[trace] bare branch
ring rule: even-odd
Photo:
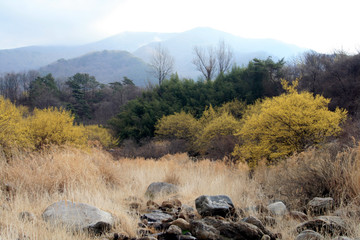
[[[193,50],[195,56],[192,62],[196,66],[197,70],[201,72],[204,76],[206,80],[211,80],[216,70],[216,63],[217,63],[215,51],[213,47],[208,47],[206,52],[203,48],[196,46],[195,46]]]
[[[170,55],[168,50],[165,48],[159,43],[155,49],[150,63],[152,70],[151,72],[154,77],[158,79],[160,85],[166,77],[172,73],[174,68],[174,58]]]
[[[221,42],[220,40],[218,46],[217,50],[217,54],[218,70],[219,74],[223,74],[225,73],[231,68],[232,64],[233,56],[233,52],[231,48],[228,44],[227,45],[223,39]]]

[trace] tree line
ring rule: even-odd
[[[137,97],[140,96],[142,89],[134,85],[133,81],[125,76],[121,81],[106,84],[102,84],[96,81],[95,77],[85,73],[78,73],[66,79],[55,79],[50,73],[42,77],[37,71],[29,71],[22,73],[7,73],[0,77],[0,95],[19,105],[27,106],[31,110],[36,108],[41,109],[52,107],[61,107],[70,111],[74,114],[77,123],[92,124],[100,124],[105,125],[109,119],[118,113],[120,106]]]
[[[10,73],[0,76],[0,94],[15,103],[27,106],[31,109],[38,108],[42,109],[50,106],[63,107],[73,112],[77,122],[87,124],[103,124],[112,129],[120,142],[130,138],[137,142],[155,137],[156,125],[162,117],[182,112],[188,113],[197,119],[202,119],[205,109],[212,107],[217,108],[235,101],[241,103],[238,108],[256,103],[259,99],[263,99],[278,96],[284,92],[280,79],[286,79],[291,82],[300,79],[297,88],[299,92],[304,91],[310,92],[315,96],[319,94],[330,100],[329,107],[333,111],[338,107],[346,109],[352,119],[357,119],[358,115],[360,99],[358,92],[360,87],[360,54],[350,55],[340,52],[332,54],[321,54],[314,52],[308,52],[297,58],[292,62],[286,62],[282,59],[276,61],[270,57],[266,59],[254,59],[245,66],[237,66],[232,63],[232,55],[229,47],[219,44],[218,48],[194,48],[194,65],[201,58],[205,70],[213,66],[211,73],[199,71],[203,76],[203,80],[196,81],[192,79],[180,78],[176,73],[172,73],[172,58],[164,73],[162,68],[159,77],[159,84],[143,89],[135,86],[131,80],[125,77],[120,81],[108,84],[100,84],[94,77],[84,73],[79,73],[65,80],[55,80],[51,74],[43,76],[34,71],[23,73]],[[242,112],[232,107],[228,111],[233,111],[236,119],[242,119]],[[157,56],[164,57],[169,53],[159,46],[158,51],[163,51]],[[216,56],[212,61],[210,56]]]

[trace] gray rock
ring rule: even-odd
[[[178,192],[178,187],[175,185],[169,183],[163,182],[154,182],[149,185],[145,193],[146,196],[150,198],[154,198],[157,196],[162,195],[166,195],[173,194]]]
[[[191,228],[191,234],[200,240],[215,240],[219,239],[220,231],[215,228],[212,226],[205,223],[201,220],[193,220],[190,222]]]
[[[326,213],[332,209],[333,207],[333,198],[329,197],[325,198],[315,197],[308,203],[308,208],[311,213],[316,215],[320,215]]]
[[[308,220],[308,216],[305,213],[297,211],[290,211],[289,216],[294,219],[299,221],[303,222]]]
[[[320,234],[312,230],[305,230],[301,232],[295,239],[296,240],[324,240],[324,237]]]
[[[259,219],[253,216],[248,216],[250,217],[247,217],[241,220],[243,221],[250,224],[254,225],[260,229],[264,234],[269,235],[269,238],[271,235],[271,239],[275,239],[276,238],[275,235],[270,232],[263,224]]]
[[[88,205],[83,203],[76,203],[68,201],[60,201],[53,204],[46,208],[42,215],[43,220],[50,223],[53,225],[61,225],[66,227],[74,231],[87,230],[96,234],[100,234],[110,229],[114,223],[114,219],[110,213],[103,211],[93,206]]]
[[[184,206],[183,204],[179,213],[179,218],[182,218],[188,221],[189,221],[194,218],[196,214],[195,209],[190,206],[184,204]]]
[[[173,216],[162,212],[163,211],[156,210],[149,213],[147,213],[141,216],[141,219],[145,219],[150,222],[156,222],[169,221],[173,219]]]
[[[287,209],[284,203],[280,201],[276,202],[275,202],[268,205],[267,208],[273,215],[279,216],[283,216],[287,213]]]
[[[173,225],[175,225],[179,227],[183,230],[190,230],[190,223],[188,223],[185,219],[179,218],[170,223]]]
[[[261,240],[264,235],[264,233],[256,226],[255,225],[240,221],[236,222],[230,222],[213,218],[211,217],[207,217],[201,220],[204,222],[204,223],[213,227],[220,232],[220,239],[226,239],[241,240],[248,239],[257,240]]]
[[[182,229],[179,227],[175,225],[171,225],[166,231],[167,234],[176,235],[181,235],[182,233]]]
[[[317,217],[312,220],[307,221],[297,226],[297,232],[301,232],[305,230],[311,230],[324,234],[328,234],[332,235],[337,234],[345,234],[347,231],[346,226],[344,222],[340,217],[334,216],[319,216],[321,217]]]
[[[224,195],[211,196],[203,195],[202,195],[195,200],[195,205],[197,210],[200,215],[204,217],[207,216],[220,216],[225,217],[235,212],[235,209],[233,204],[231,200],[228,196]]]

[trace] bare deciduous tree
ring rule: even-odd
[[[233,59],[233,52],[231,48],[228,44],[227,45],[223,39],[221,42],[220,40],[218,46],[217,51],[218,74],[223,74],[225,73],[231,68]]]
[[[151,72],[154,77],[158,79],[160,85],[167,76],[173,72],[174,68],[174,59],[169,53],[169,51],[160,44],[158,44],[154,51],[150,64],[152,70]]]
[[[20,84],[20,78],[19,74],[13,73],[6,73],[0,80],[0,94],[14,102],[19,99],[21,87]]]
[[[194,48],[194,55],[193,64],[196,66],[197,70],[201,72],[204,76],[206,80],[211,80],[214,76],[217,71],[218,75],[223,74],[231,68],[233,59],[233,52],[230,46],[223,41],[219,41],[217,48],[211,46],[206,49],[196,46]]]
[[[216,58],[216,52],[213,47],[208,47],[206,52],[206,50],[205,49],[198,46],[195,46],[193,50],[195,56],[192,62],[196,66],[197,70],[201,72],[204,76],[206,80],[211,80],[215,74],[216,68],[217,59]]]

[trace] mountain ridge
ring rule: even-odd
[[[301,48],[295,45],[282,42],[278,40],[270,39],[254,39],[244,38],[211,28],[201,27],[178,33],[135,32],[125,32],[94,42],[76,46],[31,46],[12,49],[0,50],[0,73],[43,69],[51,65],[54,71],[59,72],[54,68],[59,59],[65,59],[71,63],[71,59],[82,57],[87,54],[107,50],[126,51],[138,58],[147,63],[150,61],[154,47],[160,42],[166,48],[175,59],[175,71],[182,77],[197,78],[199,75],[192,63],[193,51],[193,46],[216,46],[220,40],[224,40],[233,49],[234,55],[234,60],[237,65],[243,65],[253,58],[264,58],[271,56],[275,59],[285,58],[297,55],[307,49]],[[108,65],[115,65],[111,61]],[[108,68],[113,72],[117,70]],[[146,78],[151,77],[147,73]],[[64,67],[61,63],[59,66]]]
[[[67,59],[60,59],[53,63],[38,69],[41,74],[46,74],[50,73],[57,78],[66,78],[74,75],[77,73],[87,73],[95,77],[100,83],[107,83],[119,81],[124,77],[127,77],[133,80],[134,84],[138,86],[145,86],[148,82],[153,82],[154,79],[148,77],[149,66],[145,62],[126,51],[114,50],[104,50],[102,51],[94,52],[83,55],[82,56],[66,60]]]

